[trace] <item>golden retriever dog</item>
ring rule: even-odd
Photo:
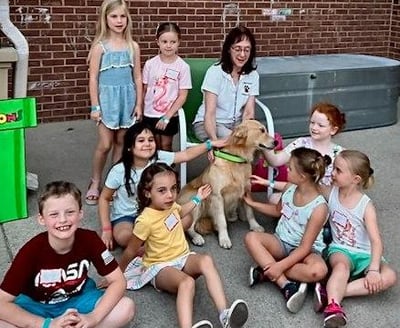
[[[200,246],[204,244],[204,238],[197,232],[202,232],[196,227],[200,219],[203,221],[208,219],[212,220],[213,228],[218,232],[219,244],[222,247],[228,249],[232,247],[227,228],[227,221],[235,221],[238,217],[238,207],[240,203],[243,208],[243,213],[246,218],[240,217],[244,220],[247,219],[251,230],[263,232],[264,228],[257,223],[252,209],[242,201],[245,191],[250,190],[250,177],[252,170],[251,162],[257,149],[273,149],[275,146],[275,141],[267,132],[266,127],[256,120],[245,120],[233,130],[227,141],[227,146],[219,151],[214,151],[215,160],[207,166],[205,170],[196,178],[183,187],[178,198],[178,203],[182,204],[189,201],[196,194],[197,190],[201,185],[208,184],[212,186],[212,194],[192,211],[193,218],[193,222],[188,231],[193,243]],[[199,231],[195,231],[195,227]]]

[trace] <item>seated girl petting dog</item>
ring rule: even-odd
[[[346,122],[345,115],[335,105],[327,103],[317,103],[312,107],[309,120],[309,136],[298,138],[285,147],[283,151],[275,152],[263,151],[265,157],[269,164],[275,167],[278,167],[285,164],[289,161],[292,150],[300,147],[304,147],[314,149],[318,151],[323,155],[328,155],[333,160],[343,149],[343,147],[333,142],[333,138],[343,130]],[[326,167],[325,174],[320,180],[320,185],[330,185],[331,181],[332,163]],[[266,185],[278,191],[282,191],[281,186],[284,186],[284,182],[267,180]],[[281,193],[275,193],[269,202],[277,203]]]
[[[320,179],[324,176],[326,167],[331,161],[329,156],[323,156],[315,150],[302,147],[292,150],[288,168],[288,183],[278,204],[262,203],[254,201],[249,194],[245,195],[244,200],[247,204],[260,212],[273,217],[280,217],[275,233],[248,232],[245,237],[245,245],[250,255],[258,265],[250,268],[249,277],[250,287],[262,281],[270,281],[275,283],[281,290],[286,301],[287,310],[296,314],[301,308],[306,295],[307,283],[317,282],[326,277],[328,269],[321,255],[325,245],[323,241],[322,230],[328,215],[328,207],[324,198],[319,192],[318,187]],[[262,178],[257,177],[254,182],[261,182]]]
[[[135,223],[130,241],[122,255],[120,265],[127,279],[127,289],[138,290],[149,282],[156,288],[167,292],[177,294],[177,306],[178,326],[182,328],[205,327],[213,327],[209,320],[203,320],[192,326],[193,303],[195,288],[195,278],[204,275],[208,291],[219,313],[219,319],[222,327],[242,327],[248,319],[248,305],[242,300],[236,300],[228,309],[221,279],[212,258],[208,255],[191,252],[183,230],[191,225],[190,216],[185,216],[211,194],[211,185],[204,185],[199,188],[197,194],[187,203],[181,206],[176,203],[178,191],[177,176],[175,171],[164,163],[154,163],[143,171],[138,187],[138,197],[140,214]],[[139,248],[144,244],[144,257],[135,257]]]
[[[184,151],[178,152],[173,152],[158,150],[154,131],[146,124],[142,122],[138,122],[129,128],[126,132],[124,139],[121,160],[111,168],[107,176],[104,187],[101,192],[99,200],[99,215],[102,228],[102,239],[108,249],[113,249],[114,241],[120,246],[125,248],[131,236],[134,222],[138,214],[137,209],[136,193],[137,187],[142,171],[150,164],[159,161],[169,164],[185,162],[195,158],[215,147],[222,147],[226,144],[226,140],[220,140],[208,141],[198,146],[189,148]],[[110,211],[110,202],[113,202]]]
[[[329,222],[331,227],[333,242],[328,246],[327,255],[332,271],[327,283],[326,288],[320,285],[320,289],[315,288],[316,294],[314,308],[317,312],[324,309],[324,327],[340,327],[346,325],[347,318],[340,304],[344,297],[359,296],[377,293],[386,290],[395,284],[397,279],[395,271],[390,267],[382,256],[383,250],[383,245],[378,226],[376,210],[371,200],[363,191],[373,184],[373,173],[368,157],[359,151],[351,150],[344,150],[339,153],[334,162],[334,168],[332,174],[333,186],[324,189],[324,193],[328,201],[330,215]]]

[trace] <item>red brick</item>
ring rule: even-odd
[[[237,0],[240,10],[240,23],[249,27],[255,34],[257,42],[257,53],[261,56],[273,56],[338,53],[343,52],[377,55],[400,59],[400,6],[398,1],[384,0],[374,1],[363,0],[341,1],[295,0],[273,3],[272,8],[292,8],[293,14],[284,22],[272,22],[269,17],[262,16],[262,9],[270,8],[270,2],[246,0]],[[87,37],[93,39],[101,0],[11,0],[10,13],[11,19],[28,40],[30,52],[28,94],[38,98],[39,122],[88,118],[87,108],[89,104],[87,55],[91,44]],[[224,34],[236,24],[236,16],[227,15],[225,26],[221,19],[224,5],[230,3],[210,0],[175,1],[169,0],[127,0],[133,22],[133,38],[139,42],[141,49],[141,63],[158,53],[155,41],[155,29],[158,23],[164,21],[176,21],[182,29],[182,39],[179,52],[182,57],[190,56],[199,57],[219,57]],[[21,25],[21,15],[15,11],[20,7],[31,14],[35,21]],[[51,19],[47,25],[35,10],[38,6],[48,8]],[[0,33],[0,41],[3,46],[12,44]],[[56,104],[54,108],[48,108],[52,102]],[[306,11],[300,15],[300,10]]]

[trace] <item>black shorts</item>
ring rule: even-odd
[[[147,117],[143,116],[143,122],[152,127],[155,133],[159,135],[172,136],[173,136],[178,133],[179,118],[176,116],[172,117],[166,127],[165,130],[160,130],[155,128],[156,125],[160,118]]]

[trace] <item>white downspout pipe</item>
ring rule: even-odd
[[[11,40],[17,52],[18,58],[16,64],[15,63],[14,75],[13,98],[23,98],[27,96],[27,83],[28,67],[29,51],[28,42],[22,34],[10,20],[10,15],[9,0],[0,0],[0,27],[5,36]],[[37,190],[39,184],[37,175],[27,171],[27,188],[31,190]]]
[[[26,97],[27,93],[27,81],[28,65],[29,51],[28,42],[22,34],[14,25],[10,20],[10,15],[9,0],[0,0],[0,23],[1,31],[10,39],[14,46],[16,50],[18,55],[18,59],[16,63],[14,74],[13,98],[21,98]]]

